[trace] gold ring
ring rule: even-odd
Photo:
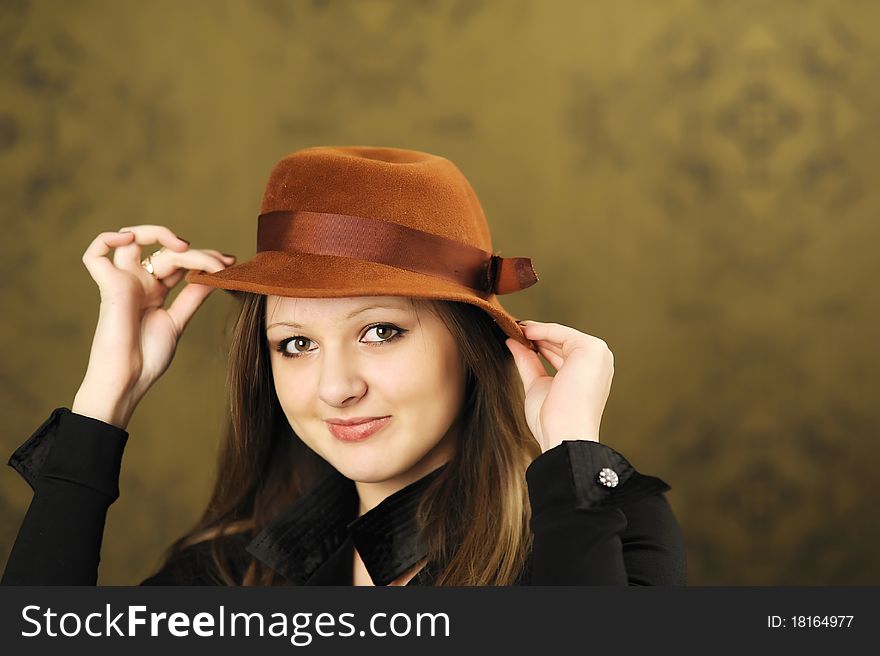
[[[155,274],[153,265],[151,260],[151,256],[148,256],[142,260],[141,264],[146,271],[155,278],[159,279]]]
[[[158,279],[158,277],[155,273],[155,270],[151,258],[156,256],[163,252],[166,249],[163,247],[153,253],[152,255],[148,256],[141,261],[141,264],[146,271],[155,278]]]

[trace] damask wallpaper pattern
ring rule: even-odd
[[[3,452],[9,455],[57,405],[69,405],[85,370],[98,304],[96,288],[79,260],[89,241],[101,231],[139,223],[167,224],[198,246],[252,256],[259,196],[271,165],[287,152],[315,144],[392,144],[439,153],[457,162],[479,193],[502,254],[532,256],[542,279],[537,286],[501,301],[519,317],[564,323],[607,340],[615,354],[615,378],[602,426],[602,440],[626,454],[638,468],[671,482],[670,498],[686,535],[692,584],[878,584],[878,492],[878,269],[874,252],[880,233],[874,166],[878,160],[879,7],[867,1],[511,1],[425,0],[176,2],[18,1],[0,3],[0,178],[6,239],[0,240]],[[188,327],[171,369],[141,405],[131,425],[118,501],[109,514],[100,582],[125,585],[149,574],[163,549],[189,526],[207,502],[223,408],[223,380],[231,301],[215,293]],[[0,477],[0,558],[6,559],[31,491],[8,467]]]

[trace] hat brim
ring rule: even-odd
[[[188,283],[201,284],[230,291],[245,291],[259,294],[306,298],[373,296],[404,296],[428,299],[466,302],[481,308],[491,316],[503,332],[534,351],[534,345],[525,336],[513,316],[506,311],[494,294],[481,295],[469,288],[451,281],[378,263],[343,257],[273,251],[261,251],[249,260],[214,273],[190,270],[185,278]]]

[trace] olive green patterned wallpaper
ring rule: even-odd
[[[392,145],[435,152],[456,161],[480,195],[501,254],[532,256],[542,282],[502,301],[517,317],[564,323],[607,340],[615,354],[616,373],[602,426],[602,441],[622,451],[640,470],[663,477],[687,540],[692,584],[879,584],[879,456],[877,247],[880,231],[875,165],[880,161],[880,4],[864,1],[474,1],[48,1],[4,0],[0,5],[0,169],[4,237],[0,243],[2,453],[4,460],[58,406],[69,406],[85,370],[98,304],[97,289],[80,262],[83,250],[97,233],[136,223],[165,223],[198,246],[252,256],[260,195],[271,165],[291,150],[318,144]],[[223,412],[224,355],[232,301],[215,292],[189,325],[171,368],[134,414],[121,482],[121,496],[109,513],[99,582],[131,585],[152,571],[163,549],[186,529],[206,504]],[[0,560],[5,561],[32,491],[6,466],[0,476]]]

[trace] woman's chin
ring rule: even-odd
[[[372,466],[365,463],[331,463],[345,477],[353,481],[361,483],[380,483],[392,479],[401,472],[393,467],[389,467],[388,463],[383,463]]]

